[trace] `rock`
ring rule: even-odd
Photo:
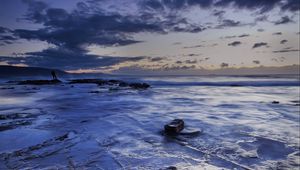
[[[277,101],[273,101],[272,104],[279,104],[281,102]]]
[[[57,79],[53,80],[27,80],[18,82],[19,85],[28,85],[26,84],[31,85],[48,85],[57,84],[61,83],[61,81]]]
[[[176,170],[178,169],[174,166],[170,166],[165,169],[166,170]]]
[[[70,80],[69,84],[101,84],[107,81],[100,79],[72,79],[74,80]]]
[[[174,119],[174,120],[164,126],[165,133],[168,134],[180,134],[178,133],[184,129],[184,121],[181,119]]]
[[[100,91],[91,91],[88,93],[100,93]]]
[[[14,87],[5,87],[1,88],[1,90],[3,90],[14,89]]]
[[[145,83],[129,83],[119,80],[111,80],[93,79],[76,79],[72,80],[68,83],[70,84],[85,83],[96,84],[100,86],[108,85],[111,86],[128,87],[132,88],[133,89],[146,89],[150,87],[150,85]]]
[[[125,87],[129,86],[129,84],[125,82],[120,82],[119,85],[121,87]]]
[[[108,84],[115,85],[113,84],[117,85],[118,83],[118,85],[123,82],[119,80],[108,80]]]
[[[69,133],[65,134],[56,138],[55,140],[62,141],[68,138],[68,134]]]
[[[130,87],[136,89],[146,89],[150,87],[150,85],[145,83],[133,83],[129,84]]]

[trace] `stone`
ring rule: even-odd
[[[273,101],[272,104],[279,104],[281,102],[277,101]]]
[[[181,130],[182,131],[184,128],[184,121],[181,119],[174,119],[174,120],[164,126],[165,133],[170,134],[179,134]]]
[[[146,83],[131,83],[128,85],[132,88],[137,89],[146,89],[150,87],[150,85]]]

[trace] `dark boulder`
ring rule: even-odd
[[[101,84],[106,82],[105,80],[99,79],[72,79],[74,80],[70,80],[69,84]]]
[[[129,86],[129,84],[125,82],[120,82],[119,85],[121,87],[125,87]]]
[[[176,170],[178,169],[174,166],[170,166],[165,169],[166,170]]]
[[[281,102],[277,101],[273,101],[272,104],[279,104]]]
[[[108,80],[108,82],[107,80],[108,84],[113,85],[118,85],[123,81],[119,80]]]
[[[164,126],[165,133],[168,134],[179,134],[184,128],[184,121],[181,119],[174,119],[174,120]]]
[[[146,83],[133,83],[129,84],[130,87],[134,89],[146,89],[150,87],[150,85]]]

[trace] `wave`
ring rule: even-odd
[[[300,86],[300,81],[236,81],[218,82],[177,82],[159,81],[150,81],[152,82],[147,82],[149,83],[156,86],[230,86],[234,87],[245,86],[263,87],[266,86]]]

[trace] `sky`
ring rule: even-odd
[[[0,11],[0,65],[31,66],[53,68],[73,72],[135,73],[140,72],[192,72],[204,70],[212,70],[228,68],[244,68],[279,67],[299,64],[299,16],[300,0],[294,0],[84,0],[44,0],[40,1],[32,0],[1,0]]]

